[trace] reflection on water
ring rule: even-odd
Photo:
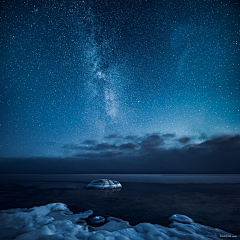
[[[84,188],[89,191],[93,191],[97,193],[102,195],[103,194],[111,194],[115,193],[120,192],[122,188],[112,189],[107,188],[105,189],[94,189]]]

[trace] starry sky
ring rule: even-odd
[[[240,24],[240,9],[238,0],[186,0],[182,1],[170,0],[91,0],[87,1],[47,0],[2,0],[0,4],[0,149],[1,163],[16,161],[41,161],[47,164],[51,161],[67,159],[76,162],[93,162],[89,167],[98,165],[103,159],[110,162],[121,159],[138,164],[145,161],[154,166],[161,162],[161,168],[169,164],[168,169],[174,164],[176,172],[187,163],[176,164],[176,159],[192,159],[194,153],[199,155],[199,164],[206,155],[214,166],[218,165],[216,158],[223,156],[220,169],[224,169],[230,157],[234,162],[228,172],[237,168],[240,172],[240,135]],[[171,163],[163,163],[171,158]]]

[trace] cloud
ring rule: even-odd
[[[127,143],[125,144],[121,144],[119,147],[120,150],[135,150],[137,146],[138,145],[136,145],[132,143]]]
[[[98,142],[95,140],[84,140],[86,141],[82,142],[82,144],[90,145],[94,145]]]
[[[113,144],[103,143],[99,144],[98,144],[89,148],[88,150],[97,151],[113,150],[117,149],[117,146]]]
[[[191,139],[188,137],[183,137],[178,139],[179,142],[184,144],[190,141]]]
[[[78,158],[85,159],[102,159],[102,160],[111,158],[112,159],[116,159],[118,157],[123,155],[123,153],[122,152],[104,151],[106,152],[90,153],[80,153],[73,156]]]
[[[96,142],[92,141],[91,142],[91,145],[92,146],[84,146],[76,144],[63,145],[63,149],[74,150],[78,150],[95,151],[103,151],[117,149],[117,146],[113,144],[104,143],[96,144]],[[84,145],[86,144],[86,142],[86,141],[85,140]],[[90,141],[87,141],[88,142],[90,142]]]
[[[163,145],[163,139],[162,139],[157,135],[152,135],[148,136],[142,139],[141,143],[138,145],[140,145],[142,149],[153,149],[159,147],[162,143]]]
[[[116,134],[113,134],[109,135],[104,138],[109,139],[119,138],[120,136]]]
[[[82,149],[82,148],[83,147],[76,144],[66,144],[61,147],[63,149],[73,150],[77,150]]]
[[[228,135],[223,135],[225,136],[221,136],[215,137],[209,140],[205,141],[198,145],[201,148],[209,149],[214,150],[218,150],[233,151],[240,151],[240,135],[236,135],[232,136]]]
[[[174,138],[175,136],[175,134],[163,134],[162,137],[167,138]]]
[[[199,137],[200,140],[206,140],[208,138],[206,134],[205,133],[201,133]]]
[[[160,135],[154,134],[141,137],[133,137],[136,141],[122,137],[125,142],[120,144],[116,143],[112,144],[107,142],[99,143],[92,141],[89,147],[84,144],[74,145],[65,145],[61,148],[70,152],[67,158],[14,158],[10,159],[4,158],[0,159],[0,172],[3,173],[143,173],[148,174],[155,173],[180,173],[184,174],[191,173],[240,173],[240,135],[227,135],[210,138],[200,143],[194,143],[194,138],[191,138],[192,143],[178,148],[170,148],[166,149],[164,146],[166,139]],[[181,137],[175,141],[183,141]],[[191,140],[185,139],[184,142],[187,143]]]

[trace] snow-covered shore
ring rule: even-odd
[[[207,239],[223,239],[223,237],[234,237],[234,239],[238,239],[238,237],[219,229],[214,228],[196,223],[191,219],[186,216],[175,214],[169,218],[171,223],[168,228],[157,224],[143,223],[132,226],[126,221],[113,217],[109,217],[107,223],[99,227],[88,226],[85,220],[93,214],[92,209],[82,213],[73,214],[64,203],[52,203],[43,206],[35,207],[29,209],[25,208],[12,209],[0,211],[0,239],[8,240],[12,239],[19,240],[71,240],[75,239],[102,240],[134,240],[147,239],[145,240],[186,239],[200,240]]]

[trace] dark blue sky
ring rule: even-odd
[[[240,77],[239,2],[234,0],[199,1],[193,0],[180,1],[172,0],[165,1],[141,0],[50,1],[19,1],[1,1],[0,14],[0,74],[1,78],[0,93],[0,158],[27,158],[31,157],[66,158],[71,157],[92,159],[107,153],[109,160],[130,150],[133,157],[145,156],[142,150],[146,149],[146,141],[157,151],[169,151],[175,149],[188,149],[193,146],[198,147],[208,141],[235,139],[239,147],[240,121]]]

